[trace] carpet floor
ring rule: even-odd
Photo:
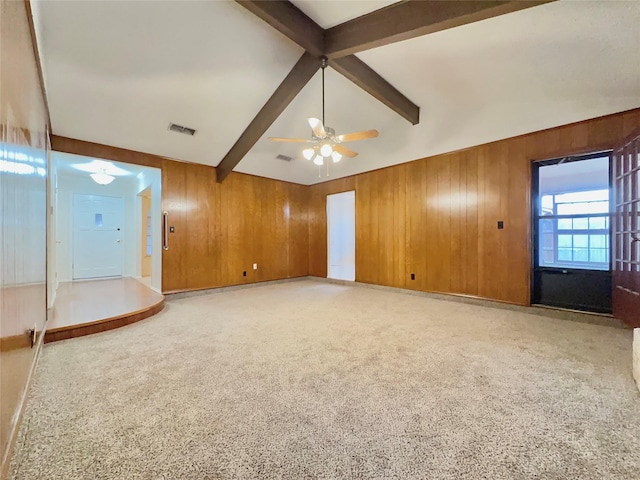
[[[631,331],[367,288],[306,280],[172,300],[160,315],[118,330],[47,345],[43,350],[10,469],[11,480],[194,479],[640,479],[640,395],[631,376]]]

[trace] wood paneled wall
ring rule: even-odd
[[[431,292],[462,294],[528,306],[530,299],[531,243],[530,208],[531,161],[609,149],[640,125],[640,109],[547,130],[412,162],[309,187],[309,275],[327,276],[327,258],[326,195],[349,190],[356,190],[356,281]],[[504,230],[497,229],[497,221],[504,221]],[[415,280],[410,279],[411,272],[415,274]]]
[[[47,311],[46,296],[47,173],[48,115],[32,40],[27,3],[20,1],[0,1],[0,113],[0,156],[4,167],[0,171],[0,287],[0,477],[5,473],[31,373],[36,360],[39,343],[32,349],[28,329],[34,329],[41,334],[45,324]]]
[[[215,167],[179,162],[147,154],[62,137],[52,136],[52,148],[57,151],[162,168],[162,197],[163,209],[169,212],[169,226],[174,227],[175,233],[169,233],[169,249],[163,252],[163,292],[193,290],[303,276],[307,275],[308,267],[307,187],[233,172],[222,184],[216,182]],[[258,264],[257,271],[252,268],[254,263]]]

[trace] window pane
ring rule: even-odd
[[[606,228],[605,221],[605,217],[592,217],[590,218],[589,219],[589,229],[604,229]]]
[[[562,248],[558,248],[558,260],[561,261],[572,261],[572,249]]]
[[[590,249],[590,253],[589,254],[590,256],[589,261],[592,262],[608,263],[609,262],[608,255],[608,251],[604,249]]]
[[[606,248],[606,242],[607,236],[605,235],[590,235],[590,247],[593,248]]]
[[[573,219],[573,228],[577,230],[581,230],[583,229],[585,230],[589,228],[588,222],[588,218],[577,218]]]
[[[574,235],[573,240],[573,244],[574,248],[588,248],[589,244],[588,245],[589,236],[587,235]]]
[[[570,230],[573,228],[572,225],[572,219],[568,218],[560,218],[562,219],[558,219],[558,229],[561,230]]]
[[[573,260],[579,262],[588,262],[589,253],[589,249],[583,248],[585,249],[574,249],[573,254]]]
[[[558,247],[570,248],[573,246],[572,243],[572,236],[570,235],[558,235]]]

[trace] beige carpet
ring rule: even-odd
[[[370,289],[307,280],[169,301],[166,312],[120,330],[48,345],[44,349],[11,467],[11,479],[482,479],[640,479],[640,396],[631,377],[631,331]]]

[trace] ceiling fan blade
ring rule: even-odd
[[[326,133],[324,126],[322,123],[322,121],[316,118],[307,118],[308,122],[312,130],[314,135],[319,138],[325,138],[327,134]]]
[[[268,137],[268,140],[278,142],[296,142],[305,143],[310,141],[308,139],[294,138],[273,137]]]
[[[351,158],[357,157],[358,153],[351,150],[344,146],[339,144],[336,144],[332,147],[334,151],[335,151],[342,155]]]
[[[378,131],[374,129],[370,130],[351,133],[336,136],[336,139],[341,142],[347,142],[361,140],[378,137]]]

